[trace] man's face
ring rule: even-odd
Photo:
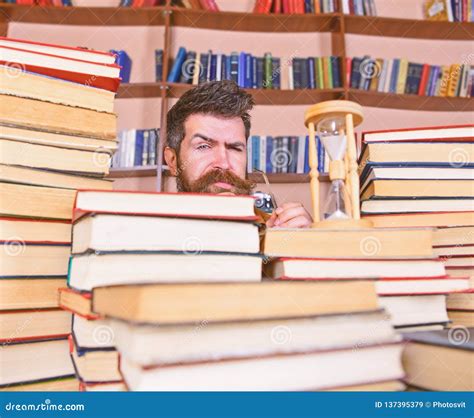
[[[178,191],[217,193],[228,192],[238,194],[249,194],[254,184],[246,179],[247,154],[246,145],[245,128],[241,118],[220,118],[215,116],[203,114],[193,114],[185,121],[185,136],[181,144],[179,154],[176,158]]]

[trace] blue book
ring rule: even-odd
[[[307,172],[308,174],[310,169],[309,164],[309,137],[310,136],[306,135],[304,143],[304,164],[303,173],[307,174]]]
[[[252,57],[252,88],[255,89],[257,88],[257,58],[253,56]]]
[[[315,67],[315,58],[311,57],[309,59],[308,57],[309,75],[309,88],[314,89],[316,88]]]
[[[434,73],[430,88],[430,95],[435,97],[436,93],[438,83],[438,79],[439,80],[442,78],[443,74],[441,66],[434,66]]]
[[[281,77],[280,72],[281,74],[280,67],[281,62],[280,58],[272,57],[272,88],[275,89],[281,89]]]
[[[186,55],[186,59],[183,66],[182,65],[182,70],[180,75],[179,82],[182,83],[191,84],[193,79],[194,71],[199,71],[197,70],[199,69],[195,68],[196,57],[197,53],[193,51],[189,51]]]
[[[409,63],[408,67],[406,85],[405,90],[405,94],[413,94],[417,96],[421,80],[421,77],[423,69],[423,64]]]
[[[210,73],[209,81],[213,81],[217,79],[217,55],[215,54],[211,54],[211,58]]]
[[[319,137],[320,136],[316,136],[317,156],[318,161],[317,166],[318,171],[321,172],[325,172],[325,166],[324,168],[325,162],[325,149]]]
[[[237,84],[239,84],[239,54],[236,52],[232,52],[230,59],[230,79],[233,81]]]
[[[305,0],[305,5],[304,3],[305,9],[305,13],[312,13],[312,0]]]
[[[252,55],[247,53],[245,55],[245,70],[244,87],[247,88],[252,88]]]
[[[115,63],[121,67],[120,72],[121,83],[129,83],[131,74],[132,61],[128,54],[123,50],[109,50],[115,57]]]
[[[258,136],[252,136],[252,165],[254,169],[260,169],[260,137]]]
[[[264,65],[264,58],[262,57],[258,57],[256,58],[257,64],[257,81],[256,79],[257,88],[263,88]]]
[[[358,89],[361,81],[361,78],[360,65],[363,59],[359,57],[354,57],[352,60],[352,65],[350,81],[350,87],[354,89]]]
[[[227,56],[223,54],[222,56],[221,69],[221,75],[220,73],[221,80],[226,80],[227,78],[227,65],[228,63],[227,58],[228,58]]]
[[[198,84],[205,83],[207,80],[207,76],[209,65],[209,54],[203,53],[200,57],[200,66],[199,79]]]
[[[342,86],[341,73],[341,69],[340,71],[341,65],[340,66],[341,57],[331,56],[330,58],[332,74],[333,86],[333,88],[341,88]]]
[[[229,55],[230,56],[225,56],[225,78],[226,80],[230,80],[232,79],[231,74],[231,56]]]
[[[245,67],[246,55],[243,51],[239,54],[238,61],[238,83],[239,87],[244,87],[245,85]]]
[[[171,70],[168,76],[168,77],[167,81],[173,83],[178,82],[179,78],[180,78],[181,68],[185,60],[186,56],[186,51],[184,47],[180,47],[177,54],[176,58],[174,62]]]
[[[268,173],[272,173],[272,161],[273,141],[273,137],[267,135],[266,140],[266,163],[265,172]]]
[[[135,149],[134,158],[134,166],[140,166],[142,165],[143,157],[144,143],[144,139],[143,130],[137,130],[136,133]]]
[[[399,71],[400,59],[394,59],[393,64],[391,77],[390,81],[390,85],[389,92],[392,93],[396,93],[397,82],[398,76]]]
[[[155,81],[160,83],[163,79],[162,75],[163,71],[163,49],[157,49],[155,52]]]

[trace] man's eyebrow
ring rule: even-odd
[[[200,133],[196,133],[192,135],[191,140],[192,142],[195,138],[199,138],[204,140],[212,144],[217,142],[216,140],[206,136],[206,135]],[[239,141],[235,141],[233,142],[226,142],[225,146],[240,146],[245,147],[245,142]]]
[[[217,142],[217,141],[211,138],[206,136],[206,135],[200,133],[196,133],[192,135],[191,140],[191,141],[196,138],[200,138],[211,143],[213,143]]]

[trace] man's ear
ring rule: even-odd
[[[172,176],[177,176],[177,170],[178,172],[177,164],[177,162],[178,164],[176,151],[172,148],[168,146],[166,146],[164,150],[164,158]]]

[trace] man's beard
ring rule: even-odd
[[[177,177],[177,190],[181,192],[208,193],[229,193],[244,195],[249,195],[255,186],[255,183],[249,180],[240,178],[232,172],[228,170],[214,169],[204,174],[196,180],[192,182],[187,178],[183,170],[179,166]],[[234,187],[230,190],[215,185],[213,184],[219,182],[227,183]]]

